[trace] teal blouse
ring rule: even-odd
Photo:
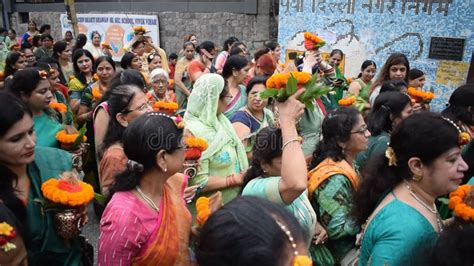
[[[27,246],[29,265],[81,265],[82,253],[78,238],[71,239],[69,243],[71,247],[67,247],[66,242],[56,234],[54,227],[53,214],[52,212],[43,213],[39,204],[33,200],[42,197],[41,186],[43,182],[51,178],[58,178],[61,173],[72,169],[72,159],[69,153],[59,149],[43,147],[37,147],[35,151],[35,161],[27,166],[28,176],[30,177],[31,183],[28,201],[26,209],[27,211],[27,228],[29,232],[28,237],[24,238]]]
[[[56,133],[63,129],[63,125],[59,123],[56,119],[52,117],[45,112],[44,111],[41,115],[33,117],[34,125],[34,129],[36,133],[37,138],[36,145],[46,147],[59,147],[59,143],[56,139]]]
[[[410,265],[424,265],[436,243],[438,235],[433,228],[430,222],[414,208],[396,199],[394,199],[380,210],[375,216],[369,224],[363,236],[359,265],[401,265],[405,266]]]
[[[275,203],[285,205],[286,209],[292,213],[309,234],[308,237],[314,235],[314,229],[316,225],[316,214],[310,204],[307,190],[305,191],[290,204],[285,204],[282,199],[279,190],[279,182],[282,178],[279,176],[275,176],[273,177],[257,178],[250,181],[245,187],[242,193],[243,196],[254,196],[269,200]]]

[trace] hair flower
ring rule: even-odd
[[[461,147],[467,144],[471,141],[471,137],[469,133],[463,131],[459,133],[459,146],[461,146]]]
[[[311,266],[313,265],[312,261],[308,256],[302,255],[297,255],[299,256],[295,256],[293,260],[293,266]]]
[[[395,153],[392,147],[389,146],[386,150],[385,152],[385,156],[388,160],[389,161],[388,164],[390,166],[397,166],[397,161]]]
[[[186,145],[185,158],[187,160],[198,160],[201,156],[203,151],[204,151],[208,148],[208,144],[206,140],[202,138],[196,137],[186,137],[184,140],[184,144]]]

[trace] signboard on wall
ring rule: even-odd
[[[436,37],[432,37],[430,43],[429,58],[443,60],[448,60],[461,61],[463,56],[464,50],[465,39],[461,38],[454,38]]]
[[[154,43],[159,43],[159,22],[157,16],[147,15],[110,14],[77,14],[79,32],[84,34],[88,37],[88,41],[90,41],[92,31],[98,31],[102,38],[101,42],[105,42],[109,44],[112,49],[112,53],[114,61],[119,61],[124,53],[123,49],[124,45],[128,43],[134,36],[133,26],[143,26],[148,31],[147,35],[152,37]],[[65,32],[69,30],[72,31],[72,26],[67,18],[67,14],[61,14],[60,18],[61,22],[62,35],[64,36]]]

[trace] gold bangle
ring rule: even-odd
[[[297,137],[297,138],[292,139],[284,143],[282,147],[282,150],[284,150],[286,146],[292,142],[297,142],[301,143],[301,137]]]

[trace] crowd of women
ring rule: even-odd
[[[282,63],[279,44],[271,41],[250,56],[246,44],[235,37],[227,38],[220,49],[213,41],[198,42],[196,35],[186,35],[179,52],[169,55],[141,31],[124,47],[125,53],[118,65],[112,60],[109,48],[101,43],[102,36],[96,31],[89,36],[80,34],[74,39],[69,31],[63,40],[53,40],[47,24],[38,32],[33,20],[17,46],[15,37],[9,39],[0,92],[0,235],[4,235],[6,226],[16,229],[16,236],[10,241],[16,248],[8,249],[0,241],[0,265],[93,265],[91,246],[82,235],[66,240],[58,235],[53,213],[47,212],[37,202],[43,197],[41,184],[72,169],[95,189],[94,211],[100,221],[100,235],[97,246],[98,265],[443,265],[473,265],[474,189],[465,195],[467,215],[451,215],[446,198],[462,184],[473,183],[474,145],[469,141],[474,135],[474,85],[468,84],[455,89],[443,113],[431,113],[428,102],[419,100],[407,90],[427,91],[423,70],[411,68],[407,57],[400,53],[391,54],[379,70],[373,60],[363,61],[358,77],[346,78],[340,68],[341,61],[345,60],[343,50],[332,50],[328,61],[323,60],[319,50],[309,50]],[[267,89],[267,81],[274,73],[307,72],[331,90],[307,105],[299,101],[306,88],[300,88],[284,102],[259,96]],[[183,168],[187,152],[186,138],[202,138],[208,147],[201,154],[196,172],[192,176],[184,175]],[[88,222],[87,210],[83,207],[74,211],[82,226]],[[61,135],[87,137],[86,143],[66,143]],[[357,103],[342,104],[353,96]]]

